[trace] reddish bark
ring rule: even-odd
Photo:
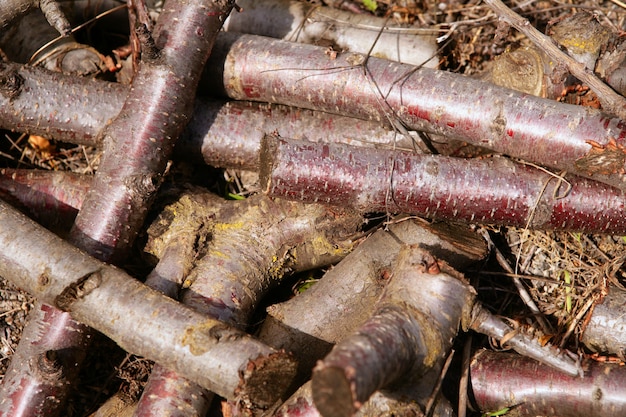
[[[222,0],[182,0],[168,4],[161,15],[155,31],[156,44],[147,33],[142,48],[142,59],[121,112],[101,133],[105,149],[99,168],[68,238],[73,244],[99,259],[117,263],[126,255],[143,221],[166,168],[175,141],[183,130],[191,112],[196,89],[201,73],[222,23],[234,5],[234,1]],[[56,389],[54,381],[44,380],[26,372],[26,362],[12,362],[11,366],[14,371],[2,382],[2,407],[10,414],[13,410],[29,408],[26,396],[21,396],[22,404],[8,400],[25,380],[32,387],[31,392],[51,392],[47,395],[49,414],[59,413],[64,404],[65,394]],[[0,91],[5,98],[14,99],[23,91],[22,79],[16,71],[3,67],[3,81],[14,80],[14,84]],[[67,336],[62,327],[43,326],[31,320],[29,325],[49,329],[37,335],[52,345],[64,346],[62,340]],[[89,281],[90,274],[84,280]]]
[[[625,162],[626,126],[622,121],[599,111],[579,106],[568,105],[524,94],[460,75],[411,66],[369,57],[366,70],[359,64],[365,61],[363,54],[343,53],[332,61],[320,47],[292,43],[248,35],[227,34],[220,37],[208,67],[209,73],[205,78],[215,90],[219,88],[231,98],[279,103],[324,111],[404,125],[409,129],[426,131],[462,140],[531,162],[593,178],[620,188],[626,188]],[[589,141],[593,141],[606,148],[598,154]],[[616,140],[616,150],[607,147],[611,138]],[[273,59],[268,59],[258,50],[269,51]]]
[[[176,153],[180,158],[203,161],[212,166],[253,170],[258,168],[258,152],[262,136],[275,131],[284,136],[297,139],[306,139],[313,142],[339,142],[357,145],[411,149],[415,147],[411,140],[378,123],[285,106],[220,100],[204,98],[197,100],[191,121],[177,144]],[[0,96],[0,127],[12,130],[45,136],[67,142],[91,146],[102,146],[99,134],[120,111],[128,91],[127,86],[90,79],[71,77],[34,68],[6,63],[4,69],[6,78],[11,76],[21,81],[20,93],[16,97]]]
[[[103,333],[128,351],[155,361],[182,374],[204,387],[228,399],[242,398],[261,406],[268,406],[281,396],[289,384],[295,371],[295,364],[289,356],[268,347],[244,333],[194,311],[147,287],[117,268],[93,259],[0,201],[0,274],[42,301],[71,314],[73,318]],[[21,395],[19,389],[4,398],[14,406],[6,415],[28,408],[28,404],[9,401]],[[54,351],[59,342],[52,338],[52,347],[46,345],[45,352]],[[54,388],[59,389],[58,381],[52,380]],[[41,391],[30,395],[42,396]],[[72,327],[74,335],[78,331]],[[20,380],[7,375],[12,380]]]
[[[267,134],[261,148],[261,184],[267,195],[308,202],[321,202],[350,207],[365,212],[407,213],[439,219],[460,220],[473,223],[506,225],[536,229],[558,229],[617,234],[626,232],[626,220],[623,215],[625,198],[622,192],[604,184],[576,177],[565,178],[572,187],[569,191],[565,183],[537,168],[515,163],[503,157],[480,159],[463,159],[385,150],[359,149],[345,145],[331,144],[322,145],[282,139]]]
[[[0,197],[5,201],[22,210],[40,223],[57,232],[68,231],[82,203],[83,199],[91,183],[91,177],[60,171],[47,171],[16,169],[0,169]]]
[[[7,417],[47,416],[55,410],[55,401],[62,401],[66,398],[68,389],[78,376],[79,366],[85,356],[90,340],[84,336],[84,327],[59,310],[41,302],[37,302],[29,315],[30,319],[35,325],[26,325],[20,343],[24,346],[13,354],[11,363],[21,364],[20,368],[11,365],[5,374],[2,387],[4,404],[0,408],[0,416]],[[41,338],[40,334],[52,332],[64,332],[65,337],[61,340]],[[7,262],[0,254],[1,262]],[[41,389],[42,384],[46,389]]]
[[[313,399],[317,408],[323,416],[352,416],[376,390],[386,387],[402,378],[425,374],[431,368],[440,369],[446,357],[463,319],[467,321],[475,299],[475,292],[461,277],[450,275],[440,268],[435,258],[417,246],[406,246],[401,249],[395,266],[391,271],[392,276],[379,301],[374,315],[353,334],[341,341],[314,369],[312,380]]]
[[[471,391],[477,408],[484,412],[494,412],[508,407],[512,408],[504,415],[514,417],[538,416],[553,417],[582,417],[595,416],[612,417],[623,416],[626,412],[626,399],[623,394],[626,383],[626,367],[615,364],[587,361],[582,365],[585,369],[585,378],[571,377],[543,365],[531,359],[508,353],[497,353],[485,350],[477,353],[471,363]]]

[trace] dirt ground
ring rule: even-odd
[[[590,307],[588,300],[601,293],[608,282],[621,286],[624,276],[622,267],[625,257],[626,236],[588,235],[566,232],[538,232],[519,229],[486,227],[496,248],[501,251],[513,272],[507,272],[505,266],[494,257],[475,269],[466,272],[477,289],[481,299],[492,311],[511,318],[548,342],[574,350],[578,349],[577,335]],[[496,15],[481,1],[435,0],[329,0],[331,6],[359,9],[403,24],[437,29],[440,39],[440,69],[476,77],[485,77],[497,56],[531,45],[527,38],[514,29],[500,23]],[[73,399],[67,415],[82,416],[93,412],[102,401],[120,390],[127,396],[137,398],[150,370],[151,362],[123,353],[111,342],[103,338],[97,341],[83,372],[80,394]],[[0,168],[11,167],[62,170],[91,174],[98,168],[99,150],[55,142],[46,138],[8,132],[1,132],[0,151]],[[599,22],[622,36],[626,14],[626,5],[617,0],[607,1],[538,0],[506,2],[542,32],[559,21],[579,11],[588,11],[594,14]],[[4,375],[34,299],[2,280],[0,284],[0,375]],[[540,310],[550,323],[551,331],[544,333],[519,297],[510,277],[520,278]],[[246,192],[246,173],[219,171],[213,186],[217,188],[229,187],[231,193]],[[597,102],[587,90],[573,89],[558,99],[572,103],[597,106]],[[116,36],[121,31],[98,28],[103,34],[115,32],[116,40],[98,46],[103,55],[112,55],[112,49],[122,43]],[[139,257],[130,261],[139,275],[146,272],[147,264]],[[91,34],[78,36],[86,43]]]

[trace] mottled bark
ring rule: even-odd
[[[267,292],[281,282],[282,277],[292,271],[323,267],[340,259],[352,248],[351,236],[355,235],[363,220],[358,214],[349,211],[329,209],[323,206],[296,204],[282,200],[272,200],[264,196],[255,196],[242,201],[224,201],[216,208],[210,204],[197,202],[203,198],[196,195],[182,198],[169,209],[151,229],[155,235],[149,242],[156,255],[162,258],[146,282],[149,286],[158,283],[160,288],[168,288],[169,293],[177,296],[177,286],[185,282],[181,300],[196,310],[239,328],[246,328],[250,315]],[[149,383],[138,405],[137,415],[169,415],[179,412],[172,408],[173,400],[167,402],[159,397],[163,395],[180,398],[192,398],[202,392],[198,386],[172,373],[165,374],[157,365],[159,382]],[[236,405],[249,414],[256,406],[240,400]],[[200,218],[206,219],[203,227],[194,226]],[[170,223],[165,233],[159,234],[165,226],[164,222]],[[195,203],[187,204],[190,199],[196,199]],[[183,239],[188,241],[186,245],[180,245]],[[210,396],[205,391],[201,397]],[[193,265],[189,274],[185,272]]]
[[[543,416],[548,417],[581,417],[596,416],[611,417],[623,416],[626,412],[626,399],[622,393],[626,384],[626,368],[617,364],[586,361],[583,365],[585,372],[585,378],[572,377],[556,371],[533,360],[510,353],[497,353],[482,349],[473,358],[471,364],[471,393],[476,407],[483,412],[495,412],[510,407],[505,416],[517,417]]]
[[[387,228],[379,230],[369,237],[342,261],[326,273],[322,279],[304,293],[284,303],[271,305],[268,309],[269,314],[258,337],[272,346],[292,352],[297,357],[301,384],[308,378],[316,360],[320,359],[328,353],[333,345],[352,333],[370,317],[384,287],[384,280],[397,256],[402,244],[420,244],[435,256],[445,259],[455,267],[462,268],[483,258],[487,253],[487,247],[483,239],[460,226],[448,226],[441,224],[429,225],[417,220],[406,219],[397,223],[393,222]]]
[[[361,64],[366,60],[362,54],[342,53],[334,60],[329,59],[323,48],[252,36],[226,33],[219,38],[205,78],[214,91],[220,89],[231,98],[279,103],[403,125],[410,130],[421,130],[460,140],[528,161],[602,181],[619,188],[626,188],[624,147],[626,138],[626,125],[619,119],[590,108],[564,104],[531,96],[456,74],[416,67],[370,57],[365,70]],[[272,59],[268,60],[259,50],[270,51]],[[589,140],[599,143],[600,148],[594,148]],[[611,137],[615,140],[615,147],[609,146]]]
[[[268,195],[301,201],[330,203],[366,212],[408,213],[421,216],[483,224],[495,224],[538,229],[557,229],[587,232],[620,234],[626,232],[626,220],[623,215],[625,200],[623,192],[601,183],[572,176],[561,179],[532,166],[519,164],[503,157],[476,159],[463,159],[386,150],[359,149],[345,145],[331,144],[315,144],[278,138],[269,134],[264,140],[261,151],[261,186]]]
[[[213,392],[230,399],[242,398],[261,406],[271,405],[288,386],[296,366],[289,356],[268,347],[240,331],[235,330],[223,323],[200,314],[143,285],[120,270],[90,257],[6,205],[0,202],[0,249],[0,275],[29,292],[41,301],[71,314],[73,318],[101,332],[115,341],[126,350],[153,360],[178,372]]]

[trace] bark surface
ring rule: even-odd
[[[618,234],[626,232],[626,220],[623,215],[625,200],[623,192],[601,183],[577,177],[567,177],[563,180],[535,167],[519,164],[503,157],[480,159],[463,159],[432,155],[420,155],[397,151],[361,149],[335,144],[311,144],[300,141],[291,141],[267,135],[261,148],[261,186],[268,195],[308,202],[320,202],[349,207],[365,212],[407,213],[439,219],[458,220],[473,223],[505,225],[535,229],[556,229]]]
[[[472,359],[470,371],[471,375],[471,390],[476,404],[482,412],[495,412],[510,407],[505,416],[519,417],[539,415],[549,417],[622,416],[626,411],[626,405],[623,394],[623,388],[626,383],[626,368],[617,364],[602,363],[591,361],[584,363],[585,378],[571,377],[543,365],[531,359],[508,353],[498,353],[484,350],[478,352]]]
[[[532,96],[452,73],[411,66],[371,57],[366,62],[364,54],[344,53],[332,61],[320,47],[292,43],[249,35],[236,35],[227,33],[219,38],[205,78],[214,91],[220,89],[231,98],[278,103],[319,110],[403,126],[408,129],[425,131],[464,141],[530,162],[592,178],[622,189],[626,188],[625,154],[626,126],[620,119],[587,107],[564,104]],[[258,50],[270,51],[273,59],[269,60]],[[590,141],[600,146],[595,148]]]
[[[280,396],[289,384],[296,366],[289,356],[271,349],[242,332],[192,310],[145,286],[118,269],[90,257],[10,208],[4,203],[0,203],[0,247],[5,248],[0,254],[0,274],[26,290],[43,302],[70,313],[73,318],[102,332],[128,351],[151,359],[181,373],[202,386],[230,399],[248,397],[251,402],[267,406]]]

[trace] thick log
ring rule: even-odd
[[[425,131],[464,141],[527,161],[595,179],[622,189],[626,188],[625,160],[626,126],[620,119],[590,108],[559,103],[521,93],[461,75],[412,66],[370,57],[364,69],[365,55],[351,53],[340,54],[334,61],[329,58],[321,47],[293,43],[254,36],[225,33],[218,41],[204,79],[214,92],[220,91],[233,99],[271,102],[324,111],[403,126],[410,130]],[[259,50],[267,51],[273,58],[268,60]]]
[[[626,232],[626,220],[622,214],[626,200],[623,192],[601,183],[577,177],[557,178],[535,167],[519,164],[503,157],[480,159],[464,159],[386,150],[359,149],[345,145],[331,144],[312,144],[301,141],[291,141],[267,134],[261,149],[261,186],[268,195],[306,202],[321,202],[352,208],[365,212],[409,213],[415,215],[474,223],[507,225],[535,229],[557,229],[587,232],[620,234]]]
[[[259,338],[272,346],[292,352],[297,358],[301,383],[308,379],[316,360],[323,358],[331,349],[333,345],[358,329],[372,314],[384,286],[385,279],[403,244],[420,244],[435,256],[446,259],[454,266],[461,269],[487,255],[487,248],[483,239],[464,227],[439,224],[429,225],[414,219],[404,219],[404,221],[394,222],[372,234],[341,262],[329,271],[310,289],[286,302],[272,305],[268,309],[269,314],[259,334]]]

